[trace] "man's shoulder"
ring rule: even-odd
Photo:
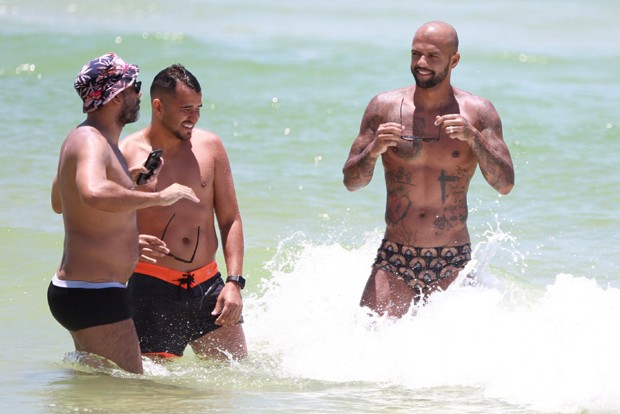
[[[195,128],[192,133],[192,141],[194,144],[215,145],[223,145],[221,138],[213,132],[205,129]]]
[[[99,130],[94,127],[85,125],[80,125],[71,130],[65,139],[63,145],[66,149],[73,146],[80,148],[90,147],[94,144],[99,144],[107,147],[107,140]]]
[[[479,129],[490,123],[494,123],[499,119],[499,115],[495,107],[491,101],[484,97],[478,96],[468,92],[454,88],[455,92],[454,93],[461,109],[461,113],[465,115],[474,126]]]
[[[479,96],[467,91],[453,87],[454,95],[459,103],[474,107],[486,106],[492,103],[490,100],[481,96]]]
[[[380,102],[392,102],[395,100],[401,99],[408,94],[412,95],[413,91],[412,86],[406,86],[408,87],[403,87],[380,92],[373,97],[373,100]]]
[[[140,130],[140,131],[135,132],[128,135],[122,138],[119,143],[120,146],[135,145],[137,145],[140,141],[144,141],[144,130]]]
[[[124,156],[126,157],[136,152],[140,152],[149,151],[150,147],[146,140],[143,129],[134,133],[128,135],[122,138],[119,142],[119,147]]]
[[[103,135],[99,129],[89,125],[81,124],[77,126],[72,130],[71,130],[66,139],[78,139],[84,137],[88,138],[92,138],[99,139],[97,138],[105,139]]]
[[[405,96],[412,94],[412,87],[404,87],[396,89],[381,92],[377,94],[372,98],[367,107],[366,114],[368,116],[384,116],[395,104],[398,105]]]

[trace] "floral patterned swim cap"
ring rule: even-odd
[[[83,113],[91,112],[107,103],[116,95],[134,83],[139,73],[138,65],[128,64],[116,54],[110,52],[102,56],[92,60],[83,66],[74,83],[74,87],[81,98],[83,102]]]

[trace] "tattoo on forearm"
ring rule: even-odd
[[[372,177],[375,168],[376,160],[372,160],[368,152],[366,152],[360,160],[359,164],[359,175],[365,177]]]
[[[373,175],[376,162],[369,155],[369,151],[367,150],[360,154],[356,162],[347,168],[345,170],[345,181],[354,186],[361,186],[369,182]]]
[[[514,179],[508,176],[513,171],[509,161],[504,158],[494,138],[502,136],[502,128],[501,121],[494,108],[490,104],[480,109],[478,115],[482,121],[486,128],[480,132],[479,139],[474,140],[473,150],[477,156],[481,172],[490,185],[498,189],[508,182],[512,182]]]

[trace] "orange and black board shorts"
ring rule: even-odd
[[[225,285],[215,261],[192,272],[182,272],[152,264],[139,262],[128,283],[128,292],[134,309],[133,317],[140,343],[142,353],[146,355],[165,357],[181,356],[188,344],[220,327],[215,322],[218,315],[211,315],[219,295]]]

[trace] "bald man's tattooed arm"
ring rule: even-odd
[[[512,189],[514,185],[514,170],[512,160],[506,144],[503,139],[502,126],[500,118],[492,104],[488,100],[479,109],[478,113],[480,129],[474,136],[472,149],[477,156],[479,165],[482,173],[487,182],[501,194],[508,194]]]

